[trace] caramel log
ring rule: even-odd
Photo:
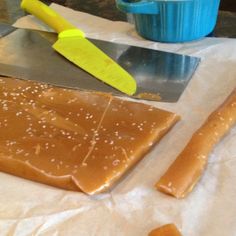
[[[147,235],[150,236],[181,236],[180,232],[179,231],[175,225],[173,224],[167,224],[165,225],[164,225],[159,228],[153,230]]]
[[[221,106],[212,113],[205,122],[193,135],[189,142],[184,149],[170,167],[167,171],[155,185],[158,190],[167,194],[172,195],[177,198],[182,198],[186,196],[193,188],[201,176],[206,166],[208,157],[214,146],[230,129],[234,125],[236,121],[236,88],[234,90]]]

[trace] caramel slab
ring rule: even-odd
[[[101,192],[112,186],[122,175],[144,156],[147,151],[180,119],[176,114],[140,103],[121,100],[108,94],[65,89],[36,82],[6,78],[0,78],[0,170],[4,172],[39,182],[69,190],[81,190],[89,194]]]

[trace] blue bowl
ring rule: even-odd
[[[142,0],[138,1],[126,0],[116,0],[117,8],[126,13],[130,13],[133,15],[137,32],[143,37],[154,41],[174,43],[190,41],[202,38],[212,32],[216,24],[220,0]]]

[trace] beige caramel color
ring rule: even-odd
[[[219,142],[221,138],[225,135],[236,122],[236,88],[230,95],[221,106],[212,113],[201,127],[195,132],[190,140],[184,149],[173,163],[166,172],[156,184],[156,188],[160,191],[168,194],[173,196],[177,198],[182,198],[186,196],[193,188],[200,178],[207,165],[208,157],[212,150],[215,144]]]
[[[69,190],[81,190],[89,194],[99,193],[110,187],[129,169],[142,158],[149,149],[178,121],[179,117],[175,114],[140,103],[121,100],[108,94],[89,92],[59,88],[36,82],[6,78],[0,78],[0,170],[17,176]]]
[[[147,235],[150,236],[181,236],[181,234],[177,228],[174,224],[168,224],[164,225],[159,228],[153,230]]]

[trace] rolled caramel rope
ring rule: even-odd
[[[195,132],[190,140],[186,146],[164,175],[160,179],[156,184],[155,187],[160,191],[173,196],[177,198],[182,198],[186,196],[191,191],[198,181],[207,165],[208,157],[211,152],[213,148],[220,140],[230,129],[236,122],[236,89],[235,88],[231,94],[228,97],[220,107],[219,107],[212,113],[210,115],[202,126]]]
[[[158,228],[151,231],[148,235],[149,236],[181,236],[181,234],[177,228],[174,224],[168,224],[164,225]]]

